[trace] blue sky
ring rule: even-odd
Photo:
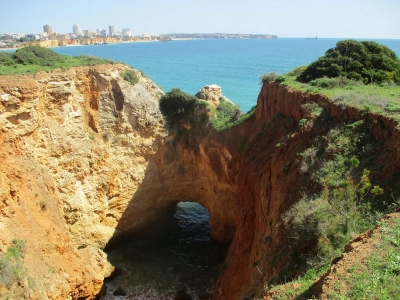
[[[49,24],[53,27],[53,31],[64,33],[72,32],[72,25],[76,23],[80,25],[82,29],[94,30],[99,27],[105,29],[114,24],[116,31],[131,27],[133,34],[140,34],[144,33],[157,34],[178,32],[183,33],[209,33],[213,32],[234,33],[254,33],[275,34],[281,37],[306,37],[311,36],[345,38],[383,38],[400,39],[400,0],[241,0],[102,0],[16,0],[10,1],[0,0],[3,4],[0,11],[0,33],[38,33],[43,32],[43,25]]]

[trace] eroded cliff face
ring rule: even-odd
[[[236,127],[218,133],[209,125],[206,108],[199,106],[192,116],[195,123],[172,127],[165,125],[158,108],[158,100],[162,92],[148,79],[142,78],[133,86],[123,80],[119,75],[129,67],[122,65],[75,68],[65,72],[44,73],[31,76],[0,77],[0,134],[2,167],[0,171],[0,248],[3,252],[14,238],[24,240],[26,244],[24,263],[26,274],[18,287],[33,298],[43,299],[92,298],[100,291],[103,280],[112,270],[102,249],[112,242],[123,242],[125,236],[140,230],[182,201],[193,201],[203,204],[210,212],[211,236],[222,244],[231,242],[225,265],[221,272],[214,293],[214,299],[239,299],[252,298],[262,294],[264,287],[286,267],[296,263],[290,255],[290,238],[280,216],[300,198],[300,191],[311,184],[308,177],[300,171],[299,153],[307,149],[314,138],[325,133],[330,124],[364,119],[371,124],[371,132],[385,140],[381,147],[382,154],[375,163],[384,166],[372,175],[391,179],[397,176],[400,164],[398,148],[399,134],[392,121],[373,114],[361,115],[357,110],[333,104],[326,98],[318,95],[296,92],[274,83],[264,83],[258,99],[256,114]],[[299,120],[307,116],[300,106],[308,102],[314,102],[323,107],[326,126],[299,127]]]
[[[326,97],[316,94],[304,93],[292,90],[275,83],[264,83],[258,98],[256,114],[236,127],[220,132],[216,132],[205,125],[193,126],[184,126],[176,132],[177,138],[166,144],[162,151],[164,155],[155,161],[159,174],[156,182],[163,183],[164,198],[186,199],[199,202],[210,210],[212,233],[218,241],[231,241],[229,251],[214,292],[214,299],[251,299],[262,296],[265,285],[279,281],[289,269],[291,274],[302,271],[298,269],[299,257],[307,253],[312,245],[295,245],[283,223],[282,216],[291,206],[301,198],[301,193],[306,190],[317,191],[318,187],[307,172],[302,171],[302,161],[299,155],[329,131],[333,127],[361,120],[366,123],[372,139],[379,140],[376,151],[380,155],[370,156],[371,178],[382,183],[386,181],[398,183],[398,172],[400,164],[400,155],[398,151],[400,136],[396,123],[380,115],[365,113],[339,103],[333,103]],[[318,104],[323,112],[318,120],[311,120],[307,126],[300,126],[299,121],[304,118],[311,118],[301,105],[312,102]]]
[[[122,65],[106,65],[102,66],[75,68],[65,72],[42,73],[31,76],[4,76],[0,78],[0,121],[1,133],[0,208],[0,247],[3,252],[14,238],[26,241],[24,263],[26,270],[22,285],[26,294],[39,299],[91,298],[98,293],[104,279],[113,269],[102,250],[113,235],[121,216],[144,177],[149,156],[155,153],[162,141],[164,133],[163,120],[158,109],[158,100],[162,92],[153,82],[141,76],[135,87],[123,80],[120,74],[129,67]],[[142,222],[149,208],[145,201],[138,211]]]

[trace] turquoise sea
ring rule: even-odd
[[[68,47],[58,47],[52,49],[62,54],[75,55],[91,55],[123,62],[135,68],[143,71],[167,92],[176,86],[191,94],[195,94],[202,86],[213,83],[222,87],[222,91],[225,96],[240,106],[244,112],[248,111],[256,102],[260,87],[260,76],[266,72],[285,73],[299,66],[308,64],[324,54],[326,50],[335,46],[340,39],[321,39],[280,38],[276,39],[220,39],[198,40],[184,40],[165,42],[150,42]],[[400,58],[400,40],[374,40],[392,49]]]

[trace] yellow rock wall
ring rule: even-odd
[[[108,65],[103,66],[75,68],[61,73],[42,73],[31,76],[0,76],[0,156],[2,163],[0,171],[0,249],[5,252],[12,239],[22,239],[26,245],[24,264],[27,268],[25,279],[34,278],[35,283],[31,287],[27,284],[23,287],[25,294],[38,299],[61,299],[93,296],[99,291],[104,277],[112,270],[102,250],[113,234],[121,216],[144,177],[149,155],[156,152],[162,141],[164,133],[163,120],[158,109],[158,100],[162,92],[153,82],[140,76],[139,82],[134,87],[120,77],[120,73],[129,67],[122,65]]]

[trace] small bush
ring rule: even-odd
[[[79,56],[73,57],[59,54],[52,50],[38,46],[31,46],[18,49],[13,53],[0,53],[0,75],[33,73],[33,74],[39,71],[50,71],[59,68],[63,70],[66,70],[71,67],[75,66],[94,65],[108,63],[112,63],[112,61],[98,58],[91,56]]]
[[[312,80],[308,83],[312,86],[325,89],[340,88],[344,88],[353,85],[362,85],[363,83],[359,81],[356,81],[348,79],[344,77],[326,78],[325,76],[324,78],[320,78]]]
[[[14,266],[13,261],[12,261],[3,255],[3,256],[0,257],[0,287],[3,286],[7,288],[8,288],[13,284],[14,280]]]
[[[380,195],[385,191],[370,181],[370,172],[363,168],[364,164],[357,156],[361,157],[363,153],[369,151],[370,147],[365,141],[366,124],[361,120],[329,130],[324,138],[319,140],[314,147],[308,149],[299,155],[302,159],[299,168],[303,174],[308,173],[312,181],[319,185],[316,193],[305,192],[301,200],[291,207],[283,216],[284,223],[290,226],[290,231],[299,245],[310,243],[315,245],[315,253],[307,257],[307,262],[310,266],[318,269],[329,263],[331,259],[339,254],[347,242],[356,235],[374,226],[375,222],[385,208],[378,208],[383,201]]]
[[[13,60],[13,57],[11,53],[4,52],[0,52],[0,67],[1,65],[8,66],[13,66],[17,63]]]
[[[299,126],[302,127],[307,123],[307,119],[301,119],[299,122]]]
[[[391,112],[400,112],[400,105],[397,103],[390,102],[390,104],[389,102],[385,108],[386,111]]]
[[[323,108],[318,105],[318,104],[314,102],[309,102],[311,103],[308,103],[301,105],[302,110],[303,110],[308,117],[319,116],[321,113],[323,109]]]
[[[286,74],[289,76],[294,76],[296,77],[300,75],[307,67],[308,66],[305,65],[298,67]]]
[[[324,77],[330,78],[341,77],[349,78],[358,81],[363,81],[368,84],[374,83],[393,82],[400,83],[400,62],[395,53],[387,47],[372,41],[363,41],[359,42],[354,40],[345,40],[337,42],[336,47],[330,49],[326,51],[325,55],[313,62],[303,71],[298,75],[296,80],[305,83]]]
[[[159,103],[161,113],[170,121],[176,121],[182,118],[188,114],[189,110],[196,102],[197,98],[181,91],[179,88],[174,88],[169,92],[162,96]]]
[[[218,130],[221,130],[227,128],[231,124],[237,121],[241,117],[242,113],[239,106],[228,101],[225,98],[221,97],[220,102],[216,110],[218,112],[214,116],[211,122],[214,127]]]
[[[275,82],[280,83],[284,82],[285,81],[285,77],[283,76],[278,76],[277,78],[276,76]]]
[[[133,86],[134,85],[139,82],[139,79],[135,71],[130,69],[126,70],[122,73],[122,78],[126,81],[130,82]]]
[[[23,272],[23,268],[21,260],[23,258],[23,254],[25,250],[25,244],[22,240],[14,239],[11,246],[7,248],[7,252],[0,254],[0,287],[4,287],[9,288],[21,277]]]
[[[24,241],[18,239],[14,239],[12,242],[12,246],[7,249],[6,256],[11,258],[15,258],[18,259],[23,257],[23,254],[25,250],[25,245]]]
[[[278,78],[278,74],[275,72],[271,72],[269,73],[265,73],[260,77],[261,83],[261,84],[265,82],[273,82]]]

